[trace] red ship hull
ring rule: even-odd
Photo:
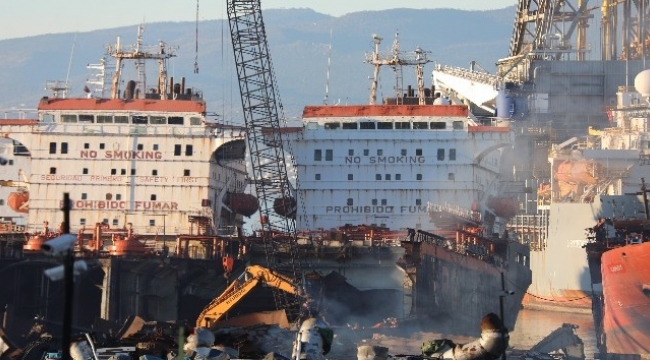
[[[601,259],[601,268],[604,303],[602,324],[606,342],[607,352],[611,354],[650,354],[650,241],[639,244],[633,244],[620,247],[604,252]]]

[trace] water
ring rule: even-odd
[[[510,334],[510,345],[517,349],[529,349],[549,334],[554,330],[560,327],[565,323],[573,324],[578,326],[576,333],[582,340],[585,346],[585,352],[586,358],[594,358],[594,354],[597,353],[596,337],[592,315],[586,314],[564,312],[529,310],[525,309],[520,311],[517,320],[515,329]]]

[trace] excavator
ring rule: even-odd
[[[247,267],[243,273],[229,285],[223,293],[211,301],[201,312],[196,321],[196,327],[200,327],[211,328],[230,310],[245,297],[260,283],[299,297],[307,299],[307,295],[288,277],[274,271],[258,265],[252,265]]]

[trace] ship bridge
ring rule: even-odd
[[[468,69],[437,64],[435,65],[432,76],[436,91],[440,91],[443,96],[447,96],[454,100],[466,103],[471,103],[492,114],[496,115],[499,79],[496,75],[490,74],[482,70]]]

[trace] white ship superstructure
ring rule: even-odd
[[[23,145],[12,139],[0,137],[0,181],[2,182],[0,188],[0,223],[6,224],[13,228],[14,224],[22,227],[16,230],[23,230],[29,208],[29,192],[28,185],[25,181],[25,174],[29,173],[30,167],[29,153]],[[9,123],[22,124],[33,122],[29,120],[0,120],[0,124],[5,124]]]
[[[30,155],[31,167],[24,173],[29,189],[29,207],[27,231],[40,230],[46,221],[53,230],[63,221],[61,206],[64,193],[69,193],[72,203],[70,230],[92,229],[99,222],[106,228],[130,229],[138,235],[213,234],[220,230],[232,231],[243,223],[241,214],[231,206],[246,186],[245,145],[245,130],[241,127],[224,125],[206,117],[206,106],[199,91],[185,86],[185,78],[176,83],[166,76],[166,60],[174,54],[162,44],[153,53],[143,52],[140,47],[132,51],[123,50],[119,43],[108,51],[117,61],[110,98],[95,98],[89,89],[87,98],[43,97],[38,106],[38,122],[29,125],[0,122],[0,134],[5,138],[16,140],[25,146]],[[134,81],[128,81],[124,90],[119,88],[123,60],[136,60],[140,65],[146,60],[156,60],[159,80],[157,86],[143,93]]]
[[[347,224],[363,224],[387,227],[393,230],[410,228],[431,229],[427,209],[427,203],[450,203],[466,208],[485,200],[485,195],[496,186],[500,176],[501,150],[512,146],[512,134],[509,126],[482,126],[469,119],[465,106],[447,105],[369,105],[365,106],[307,106],[303,113],[303,127],[290,130],[293,151],[296,159],[299,184],[297,227],[301,230],[331,229]]]

